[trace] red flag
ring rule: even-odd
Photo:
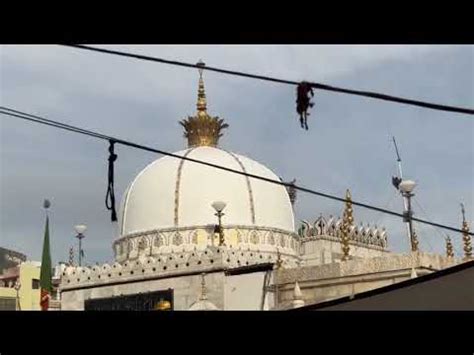
[[[49,309],[49,305],[50,295],[47,289],[41,289],[41,295],[40,302],[41,310],[46,311]]]

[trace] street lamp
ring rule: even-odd
[[[408,232],[410,240],[412,252],[417,251],[417,245],[418,243],[415,236],[413,228],[412,219],[413,213],[411,207],[411,197],[414,197],[413,191],[416,185],[415,181],[409,180],[402,180],[399,185],[400,192],[404,198],[405,202],[405,210],[403,214],[404,220],[408,226]]]
[[[79,256],[78,254],[79,262],[79,266],[81,266],[83,253],[82,246],[82,239],[85,237],[83,233],[86,231],[87,227],[86,225],[81,224],[79,225],[74,226],[74,228],[77,234],[76,237],[79,241]]]
[[[218,218],[218,225],[215,226],[215,232],[219,233],[219,246],[221,246],[225,245],[224,235],[221,220],[222,216],[224,216],[224,212],[223,214],[222,212],[226,206],[226,203],[222,201],[216,201],[212,203],[212,206],[216,212],[215,216],[219,217]]]

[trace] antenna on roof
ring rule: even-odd
[[[399,186],[403,178],[401,162],[400,154],[399,153],[395,138],[393,135],[392,138],[394,145],[397,157],[398,166],[399,176],[392,176],[392,183],[394,187],[398,190],[399,190]]]
[[[401,158],[399,153],[397,144],[394,136],[391,137],[393,141],[397,157],[398,166],[398,170],[399,176],[392,176],[392,183],[395,188],[400,192],[403,198],[404,206],[404,221],[406,222],[408,235],[410,241],[411,247],[412,252],[418,251],[418,242],[415,231],[414,232],[412,221],[412,216],[413,214],[411,206],[411,199],[414,195],[413,190],[416,185],[415,181],[409,180],[403,180],[402,168],[401,163]]]

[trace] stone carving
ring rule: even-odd
[[[109,282],[113,280],[120,280],[125,277],[128,279],[140,279],[144,273],[170,274],[182,272],[182,270],[190,268],[195,269],[214,267],[221,264],[231,268],[270,262],[276,261],[275,250],[270,250],[264,251],[258,248],[255,250],[242,250],[238,251],[233,248],[219,248],[219,253],[215,247],[209,246],[199,251],[195,250],[189,251],[176,251],[171,254],[162,254],[156,257],[144,256],[139,257],[132,260],[128,260],[121,264],[116,262],[111,265],[107,264],[97,265],[92,268],[89,275],[89,270],[82,275],[82,269],[78,267],[68,267],[64,272],[62,283],[62,288],[75,287],[79,284],[86,283],[90,283],[92,276],[94,284],[100,284]],[[286,252],[282,254],[282,258],[285,262],[285,267],[296,267],[298,260],[297,255]],[[133,245],[133,241],[126,241]],[[140,241],[137,240],[137,248]],[[78,278],[78,272],[82,277]]]
[[[129,240],[127,244],[127,252],[129,253],[133,252],[134,248],[134,244],[132,240]]]
[[[252,232],[250,239],[250,242],[253,244],[258,244],[259,240],[258,234],[256,232]]]
[[[203,250],[212,245],[212,241],[209,236],[208,244],[197,246],[199,231],[208,232],[210,236],[214,235],[213,230],[208,225],[204,226],[169,228],[129,234],[117,240],[114,245],[118,245],[123,250],[115,255],[117,262],[124,262],[129,259],[134,259],[144,254],[157,256],[172,252],[174,253],[191,250],[186,246],[196,245],[199,250]],[[251,243],[251,249],[261,244],[275,246],[280,246],[293,249],[295,253],[300,244],[296,234],[275,228],[262,227],[254,226],[229,225],[224,227],[227,230],[234,230],[237,235],[237,244],[242,244]],[[147,250],[143,251],[143,239],[145,241]]]
[[[193,244],[197,244],[198,242],[198,235],[197,231],[195,231],[192,233],[191,242]]]
[[[160,247],[164,244],[163,242],[163,238],[160,236],[156,236],[154,240],[154,246],[159,248]]]
[[[181,246],[179,245],[183,244],[183,240],[182,235],[178,232],[174,234],[173,238],[173,242],[172,244],[177,246]]]
[[[147,243],[145,238],[142,238],[139,240],[138,247],[139,252],[143,252],[146,248],[147,247]]]
[[[271,232],[269,232],[267,243],[268,241],[268,244],[273,245],[275,244],[275,238],[273,233]]]
[[[342,222],[342,218],[335,218],[331,216],[327,221],[322,215],[311,225],[308,221],[301,221],[301,226],[298,231],[302,241],[320,237],[325,238],[329,237],[340,238],[340,227]],[[388,244],[387,241],[387,234],[385,228],[379,228],[376,226],[363,226],[362,224],[359,226],[352,226],[349,233],[350,241],[360,243],[366,246],[373,246],[379,248],[386,248]],[[290,245],[294,245],[292,241]]]

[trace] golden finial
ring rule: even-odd
[[[228,124],[224,123],[224,120],[217,117],[211,117],[207,112],[207,104],[203,76],[203,71],[205,66],[205,62],[199,61],[197,64],[199,72],[199,79],[197,105],[197,114],[194,116],[190,116],[186,119],[179,122],[185,129],[184,135],[188,140],[188,147],[205,146],[217,146],[219,138],[222,136],[222,130],[228,127]]]
[[[205,115],[207,114],[206,109],[207,111],[207,103],[206,99],[204,83],[202,73],[203,75],[203,69],[205,65],[205,64],[201,59],[197,64],[198,67],[199,65],[199,79],[198,92],[198,96],[197,105],[198,115]]]
[[[462,224],[464,251],[465,254],[463,259],[468,260],[472,258],[472,253],[471,238],[469,234],[469,227],[465,217],[465,211],[464,206],[461,202],[462,219],[463,219]]]
[[[452,245],[451,239],[448,235],[446,238],[446,256],[449,258],[453,258],[454,256],[453,243]]]
[[[411,245],[412,252],[417,252],[418,250],[418,244],[419,244],[416,232],[413,230],[412,234]]]
[[[350,228],[353,224],[353,213],[351,196],[349,188],[346,191],[346,196],[345,209],[343,215],[343,219],[341,229],[342,253],[343,251],[342,261],[346,261],[349,260],[349,236]]]

